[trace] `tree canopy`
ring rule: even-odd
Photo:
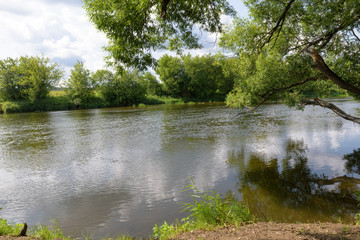
[[[323,95],[335,90],[341,89],[356,97],[360,97],[360,58],[358,57],[360,49],[360,5],[358,0],[310,0],[289,0],[285,1],[271,0],[243,0],[249,11],[249,19],[237,18],[229,29],[222,36],[221,45],[235,53],[237,61],[231,63],[237,70],[234,90],[227,97],[228,105],[235,107],[248,107],[253,110],[268,100],[285,99],[291,106],[301,102],[301,106],[316,105],[329,108],[345,119],[360,123],[360,119],[347,114],[335,106],[320,99]],[[220,20],[221,14],[234,14],[233,10],[225,0],[191,0],[187,1],[161,0],[134,0],[130,1],[98,0],[84,0],[84,7],[95,26],[106,34],[110,42],[106,48],[109,52],[111,61],[117,65],[136,67],[141,70],[148,66],[155,66],[156,61],[152,55],[153,51],[166,48],[171,50],[200,47],[197,28],[211,32],[219,32],[223,30]],[[314,96],[314,100],[303,100],[310,93]]]
[[[26,56],[19,58],[8,58],[4,60],[0,60],[0,100],[15,100],[24,99],[33,102],[36,100],[41,99],[46,97],[51,89],[58,83],[63,75],[63,71],[59,69],[59,65],[54,63],[50,63],[50,59],[43,57],[33,57]]]
[[[199,41],[200,35],[199,31],[204,30],[210,32],[220,32],[222,29],[220,18],[222,14],[234,14],[234,10],[229,5],[226,0],[191,0],[185,1],[163,0],[123,0],[119,1],[109,0],[84,0],[84,6],[90,19],[100,31],[104,32],[109,40],[109,44],[105,49],[110,53],[109,59],[115,65],[135,67],[142,70],[149,66],[154,66],[156,62],[152,54],[153,51],[160,49],[178,50],[184,48],[201,48]],[[195,29],[199,30],[196,34]]]
[[[334,0],[325,1],[291,0],[286,2],[271,0],[264,1],[254,0],[244,1],[250,12],[250,19],[236,19],[233,26],[222,36],[221,46],[228,48],[238,56],[239,76],[235,88],[228,97],[228,105],[239,107],[251,106],[255,109],[267,100],[276,99],[287,99],[287,103],[294,104],[300,102],[302,106],[311,105],[318,105],[329,108],[339,115],[349,120],[360,123],[360,118],[353,117],[343,112],[334,105],[319,99],[323,94],[335,88],[339,88],[356,97],[360,97],[360,61],[359,57],[360,45],[360,40],[357,34],[360,32],[360,3],[355,0],[338,1]],[[310,90],[315,100],[302,100]]]

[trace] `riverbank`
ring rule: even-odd
[[[237,239],[246,240],[268,240],[272,239],[277,240],[290,240],[288,239],[297,240],[333,240],[337,239],[356,240],[360,240],[360,226],[335,223],[313,223],[291,224],[284,223],[262,222],[236,227],[229,226],[211,231],[203,231],[201,230],[183,233],[174,238],[170,238],[173,240],[193,240],[197,239],[216,240],[239,240]]]
[[[128,105],[115,105],[105,101],[104,99],[98,96],[94,96],[86,103],[80,104],[80,105],[70,99],[70,97],[66,95],[64,91],[52,91],[49,96],[43,99],[39,99],[32,102],[24,100],[8,101],[4,102],[0,102],[0,114],[16,113],[29,112],[37,112],[60,111],[68,110],[89,109],[95,109],[111,107],[122,107]],[[224,101],[224,99],[206,99],[184,98],[177,98],[162,96],[149,95],[144,98],[140,103],[130,105],[130,107],[145,107],[148,105],[177,104],[193,104],[203,102],[211,102]]]
[[[290,239],[295,240],[305,240],[303,239],[312,240],[338,240],[342,239],[351,240],[360,240],[360,226],[335,223],[306,223],[292,224],[284,223],[262,222],[240,226],[229,226],[208,231],[200,230],[182,233],[175,237],[168,239],[175,240],[196,240],[200,239],[213,240],[265,240],[286,240]],[[0,240],[21,240],[42,239],[30,236],[25,237],[9,236],[0,236]],[[120,240],[132,239],[133,238],[121,236],[115,239]],[[103,239],[111,240],[111,238],[105,238]]]

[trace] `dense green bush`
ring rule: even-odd
[[[89,104],[89,102],[90,98],[94,96],[94,91],[93,93],[94,88],[93,84],[89,70],[85,68],[83,62],[79,61],[74,65],[74,67],[71,71],[70,77],[69,78],[66,83],[67,90],[67,94],[69,95],[73,102],[76,107],[80,107]]]
[[[26,56],[18,59],[8,58],[4,60],[0,60],[0,100],[4,101],[13,100],[19,100],[21,99],[33,102],[36,100],[41,99],[46,97],[51,89],[57,84],[63,75],[63,71],[59,70],[59,66],[56,64],[51,64],[50,59],[43,57],[30,57]]]

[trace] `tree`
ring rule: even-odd
[[[337,0],[323,1],[291,0],[286,2],[271,0],[264,1],[260,0],[247,0],[245,2],[250,12],[250,19],[236,19],[234,26],[225,33],[222,38],[222,46],[226,47],[232,51],[238,56],[239,76],[235,88],[228,97],[227,101],[230,106],[237,107],[249,107],[254,110],[267,100],[285,98],[291,106],[300,102],[301,106],[316,105],[328,108],[345,119],[360,123],[360,118],[350,116],[334,105],[319,99],[323,94],[332,89],[339,88],[356,97],[360,97],[360,60],[358,56],[360,49],[360,39],[357,34],[360,30],[360,6],[357,0],[335,1]],[[313,100],[303,100],[304,93],[310,90],[315,96]]]
[[[145,99],[146,89],[140,82],[140,77],[138,71],[128,71],[124,72],[118,73],[112,77],[107,78],[107,81],[103,81],[99,88],[100,93],[108,104],[112,106],[127,106],[139,103]]]
[[[70,76],[66,83],[67,90],[75,105],[77,105],[77,106],[86,104],[93,95],[94,84],[93,83],[91,78],[91,74],[89,70],[85,68],[83,62],[79,61],[74,65],[74,67],[71,71]]]
[[[191,79],[187,86],[191,96],[201,99],[224,98],[227,93],[232,90],[233,84],[233,80],[230,75],[225,76],[222,68],[225,63],[224,59],[222,65],[214,56],[208,55],[191,57],[191,55],[187,55],[183,57],[184,68],[186,75]]]
[[[5,60],[0,61],[0,97],[4,100],[11,100],[24,99],[33,102],[38,99],[45,98],[51,90],[59,81],[63,75],[63,71],[59,69],[59,65],[50,63],[50,59],[43,56],[41,57],[30,57],[26,56],[18,59],[9,58]]]
[[[166,54],[159,60],[158,65],[156,69],[156,72],[159,76],[163,84],[163,88],[166,94],[171,96],[178,97],[182,97],[189,96],[190,94],[187,87],[190,81],[190,79],[187,75],[185,71],[182,59],[178,57],[173,57]]]
[[[154,75],[149,72],[145,72],[140,78],[141,78],[141,81],[145,88],[148,95],[155,95],[159,96],[163,95],[163,93],[162,84],[158,81]]]
[[[151,53],[155,50],[162,49],[178,50],[184,47],[191,48],[198,48],[202,46],[198,42],[200,36],[193,31],[196,27],[210,32],[219,32],[223,29],[220,23],[220,18],[222,14],[234,14],[234,10],[229,5],[226,0],[205,0],[201,1],[197,0],[180,1],[170,0],[122,0],[118,1],[110,0],[84,0],[84,7],[90,19],[100,31],[104,32],[109,40],[109,45],[105,48],[110,54],[109,59],[113,64],[130,66],[143,70],[148,66],[155,66],[156,62]]]
[[[360,44],[360,6],[357,0],[330,0],[326,1],[292,0],[285,1],[271,0],[243,0],[250,11],[250,19],[237,19],[234,26],[223,38],[223,45],[234,51],[239,58],[240,72],[236,74],[241,77],[236,83],[235,90],[228,96],[228,104],[235,107],[249,106],[255,109],[267,100],[282,98],[286,98],[288,103],[300,102],[303,91],[316,88],[316,96],[313,101],[305,100],[301,101],[302,106],[315,105],[329,108],[345,119],[360,123],[360,119],[347,114],[332,104],[327,103],[319,98],[324,91],[336,86],[355,96],[360,96],[360,65],[358,55]],[[142,68],[155,65],[156,61],[151,55],[152,51],[164,48],[175,49],[200,47],[194,26],[210,32],[221,32],[222,28],[220,21],[221,13],[234,13],[225,0],[188,1],[158,0],[117,1],[111,0],[85,0],[84,5],[90,19],[98,29],[105,32],[111,43],[107,48],[113,63]]]

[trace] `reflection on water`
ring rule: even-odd
[[[147,237],[153,225],[183,217],[180,203],[188,200],[184,193],[179,192],[190,182],[191,176],[200,190],[210,188],[224,194],[229,191],[235,192],[246,201],[256,214],[263,218],[284,221],[308,221],[316,220],[337,221],[339,217],[348,221],[356,209],[353,193],[359,187],[359,165],[360,127],[347,122],[320,108],[309,108],[302,112],[289,111],[284,105],[268,105],[256,113],[236,117],[236,112],[218,104],[202,105],[149,107],[145,109],[121,108],[94,110],[0,115],[0,208],[0,218],[6,218],[13,222],[27,222],[31,225],[38,224],[49,224],[55,217],[64,231],[74,237],[80,236],[85,231],[97,237],[122,233]],[[359,103],[347,101],[337,104],[351,114]]]
[[[325,174],[320,175],[313,173],[309,167],[307,155],[307,147],[302,140],[295,140],[288,139],[285,149],[286,153],[283,159],[274,159],[266,160],[266,157],[256,154],[251,154],[245,163],[244,153],[232,154],[229,158],[229,164],[239,167],[240,187],[240,191],[244,200],[250,208],[251,212],[264,219],[268,220],[285,222],[330,221],[336,221],[340,219],[346,222],[352,222],[355,214],[359,211],[354,193],[359,189],[357,185],[360,184],[360,179],[345,176],[341,177],[329,178]]]

